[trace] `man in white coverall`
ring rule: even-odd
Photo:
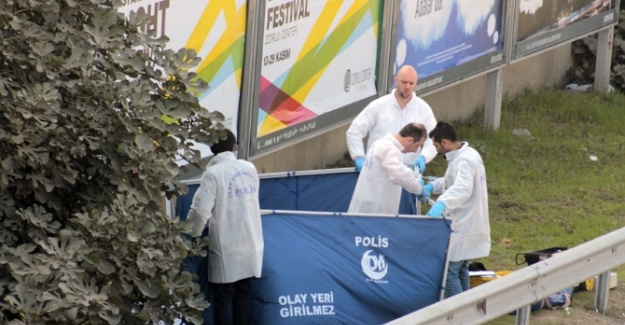
[[[415,95],[415,91],[418,79],[417,71],[411,66],[407,65],[399,69],[394,79],[395,88],[392,92],[369,103],[354,119],[346,133],[347,144],[351,157],[355,162],[357,171],[361,171],[365,158],[366,152],[363,140],[368,133],[367,150],[377,141],[388,133],[395,134],[405,125],[409,123],[419,123],[425,126],[426,130],[433,129],[437,121],[431,108],[425,101]],[[433,159],[436,155],[436,151],[430,139],[426,137],[426,141],[422,148],[415,152],[410,152],[404,155],[403,160],[404,164],[418,166],[420,173],[425,171],[425,164]]]
[[[250,324],[251,301],[248,294],[252,277],[260,277],[263,257],[264,243],[263,239],[258,195],[259,185],[259,178],[253,164],[236,158],[233,152],[236,144],[236,137],[230,130],[226,130],[227,137],[210,147],[215,157],[211,160],[202,176],[201,183],[193,198],[188,218],[193,222],[192,236],[200,236],[208,221],[209,251],[209,279],[213,300],[215,325],[226,324]]]
[[[455,218],[450,242],[448,271],[445,289],[445,296],[450,297],[469,289],[469,272],[468,268],[469,260],[484,257],[489,255],[491,245],[487,188],[485,168],[480,154],[466,142],[459,142],[456,130],[450,125],[444,122],[439,122],[429,134],[438,152],[447,160],[448,166],[443,178],[439,178],[424,186],[425,190],[440,195],[426,215],[436,217],[442,216],[443,212],[448,213]]]
[[[413,170],[404,164],[402,158],[402,153],[416,152],[423,145],[428,133],[422,124],[410,123],[404,126],[396,135],[389,134],[374,143],[367,154],[362,170],[359,175],[348,211],[349,213],[398,214],[402,187],[409,192],[428,197],[429,193],[424,191]]]

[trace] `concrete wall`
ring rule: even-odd
[[[349,125],[349,123],[337,129],[320,135],[315,138],[292,145],[284,149],[257,159],[252,160],[257,169],[258,173],[264,173],[288,171],[294,171],[318,169],[322,169],[328,164],[332,163],[341,158],[347,151],[345,134]]]
[[[342,157],[347,151],[345,133],[350,124],[348,120],[345,125],[305,141],[299,142],[281,150],[252,160],[260,173],[320,169]],[[526,89],[535,89],[543,87],[564,86],[566,73],[573,63],[569,43],[544,53],[533,56],[505,67],[503,76],[504,82],[503,88],[504,96],[512,97]],[[486,89],[486,76],[481,76],[423,97],[431,106],[437,119],[451,122],[468,118],[478,110],[483,108]]]

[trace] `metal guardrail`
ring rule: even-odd
[[[387,323],[388,325],[445,324],[479,324],[492,320],[515,310],[519,310],[518,315],[529,318],[529,310],[527,306],[565,288],[574,286],[596,275],[601,274],[597,291],[597,298],[596,305],[604,309],[607,304],[607,286],[600,284],[605,282],[612,268],[625,264],[625,227],[588,242],[557,254],[549,258],[514,272],[496,280],[488,282],[456,296],[451,297]]]

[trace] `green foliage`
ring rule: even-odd
[[[585,84],[592,84],[594,81],[594,76],[596,65],[597,43],[598,34],[593,34],[579,40],[574,41],[571,45],[571,49],[573,54],[575,63],[574,66],[567,71],[567,77],[570,83]],[[619,22],[614,28],[614,33],[612,42],[610,84],[621,92],[625,92],[625,7],[620,12]]]
[[[181,261],[190,254],[199,254],[205,243],[190,242],[179,235],[187,229],[185,223],[170,219],[163,211],[164,194],[175,196],[186,190],[175,181],[180,169],[175,161],[178,152],[191,163],[199,164],[199,152],[193,149],[190,140],[211,144],[222,134],[221,114],[200,107],[195,92],[207,86],[189,70],[200,61],[193,51],[183,49],[177,52],[163,49],[166,39],[155,39],[139,32],[137,27],[148,17],[133,14],[128,21],[117,10],[118,0],[71,1],[67,0],[7,0],[0,3],[0,193],[0,323],[23,324],[55,324],[59,323],[120,324],[170,323],[183,315],[196,323],[201,323],[201,311],[207,304],[190,274],[180,272]]]
[[[326,166],[324,167],[328,169],[331,168],[340,168],[351,167],[355,167],[355,164],[350,155],[347,151],[341,158],[332,163],[324,165]]]

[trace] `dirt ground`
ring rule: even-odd
[[[554,310],[542,309],[532,313],[530,317],[530,324],[551,325],[567,325],[571,324],[598,325],[625,325],[625,283],[619,283],[616,287],[612,288],[609,293],[609,300],[605,316],[597,312],[594,306],[595,292],[577,291],[573,293],[570,310],[570,315],[567,315],[565,311],[561,309]],[[514,324],[514,318],[511,317],[511,324]]]

